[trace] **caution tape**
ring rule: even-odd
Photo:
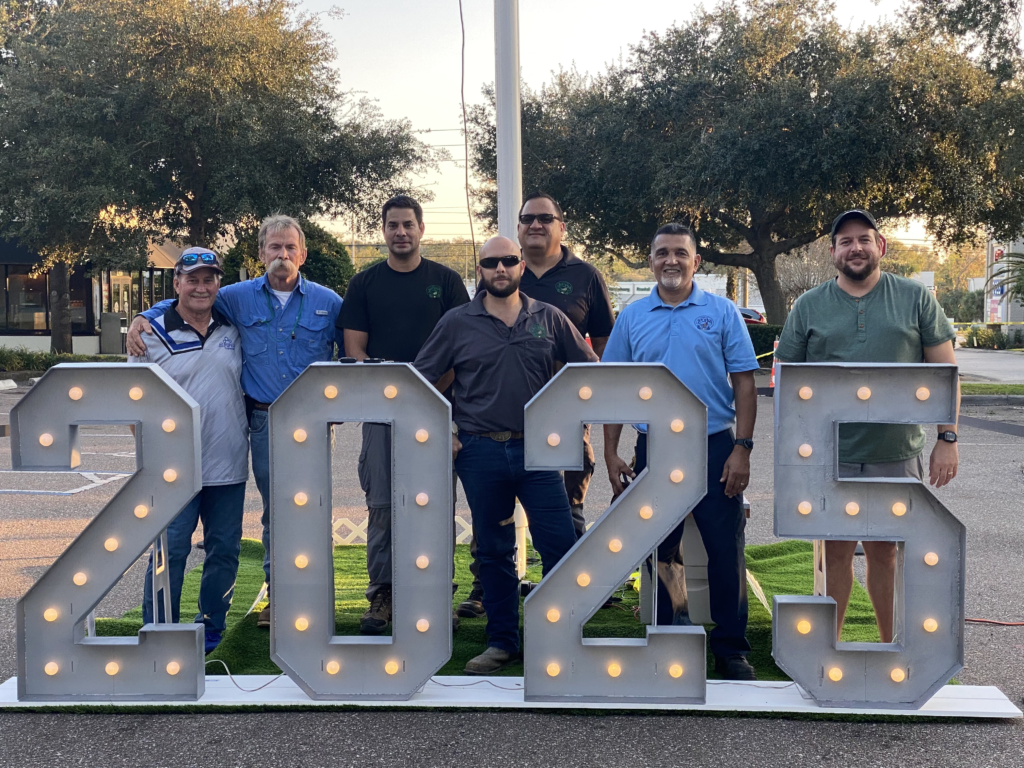
[[[756,359],[760,359],[774,354],[774,351],[770,351],[756,356]]]

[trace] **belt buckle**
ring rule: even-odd
[[[506,442],[510,440],[512,435],[512,431],[503,431],[501,432],[493,432],[489,435],[492,439],[498,442]]]

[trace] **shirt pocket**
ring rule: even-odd
[[[330,321],[327,316],[313,315],[308,317],[300,318],[296,330],[295,352],[298,358],[296,362],[304,366],[316,361],[329,361],[332,356],[333,332],[330,326]]]
[[[239,322],[238,328],[242,349],[243,363],[247,365],[265,365],[268,359],[268,323],[259,316],[251,316]]]

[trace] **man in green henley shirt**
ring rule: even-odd
[[[880,265],[887,245],[870,213],[855,209],[839,215],[832,224],[830,252],[839,275],[798,297],[782,332],[775,359],[792,362],[907,363],[956,363],[953,347],[955,334],[935,298],[923,284],[882,271]],[[839,433],[839,477],[913,477],[924,481],[922,453],[927,439],[923,428],[915,425],[877,424],[843,424]],[[867,588],[873,604],[882,642],[892,642],[896,545],[892,542],[862,542],[867,563]],[[825,545],[826,594],[837,602],[838,617],[837,632],[841,632],[854,578],[852,564],[857,542],[828,540]],[[930,455],[929,480],[936,487],[942,487],[956,476],[958,465],[956,424],[938,425],[938,439]]]

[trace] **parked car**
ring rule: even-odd
[[[739,310],[746,324],[767,324],[766,316],[757,311],[748,307],[739,307]]]

